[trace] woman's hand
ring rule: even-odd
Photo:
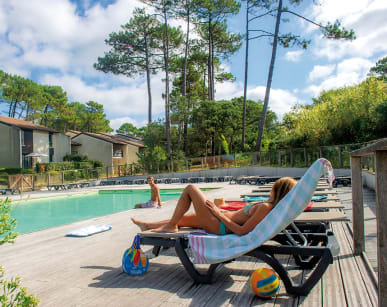
[[[210,211],[215,217],[218,217],[222,214],[220,210],[214,203],[209,200],[206,200],[206,205],[207,207]]]

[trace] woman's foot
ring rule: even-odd
[[[142,222],[133,218],[131,218],[132,222],[138,226],[141,230],[141,231],[145,231],[150,229],[148,225],[146,224],[148,223]]]
[[[151,230],[153,232],[164,232],[173,233],[178,232],[178,228],[177,225],[171,225],[167,224],[162,226]]]

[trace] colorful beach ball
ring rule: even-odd
[[[265,268],[259,268],[252,273],[250,279],[250,286],[254,293],[258,296],[264,298],[269,298],[273,296],[277,292],[279,288],[279,280],[277,276],[272,269]]]

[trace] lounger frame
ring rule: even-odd
[[[284,283],[287,293],[293,295],[307,295],[318,281],[319,281],[329,265],[333,262],[333,258],[330,248],[328,247],[328,235],[325,233],[307,233],[308,242],[314,242],[312,246],[301,247],[297,246],[281,245],[281,246],[265,244],[243,255],[259,259],[265,262],[273,268]],[[158,256],[161,248],[174,248],[176,253],[188,274],[197,283],[213,283],[216,269],[220,264],[227,263],[236,259],[221,263],[211,264],[205,273],[199,272],[187,254],[188,242],[188,238],[183,236],[181,237],[165,237],[145,235],[140,235],[140,242],[144,245],[153,245],[153,255]],[[313,269],[312,273],[309,276],[302,284],[295,284],[286,270],[275,255],[293,255],[297,263],[303,267]],[[289,239],[283,234],[278,234],[272,239],[285,245]],[[302,263],[303,259],[307,259],[305,264]],[[293,237],[297,237],[296,233]]]

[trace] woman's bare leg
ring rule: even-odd
[[[165,225],[170,222],[170,219],[154,222],[145,222],[138,220],[134,218],[131,218],[132,222],[138,226],[142,231],[153,229],[164,226]],[[177,227],[188,227],[199,228],[201,227],[197,217],[195,213],[191,214],[187,214],[182,217],[178,223]]]
[[[188,220],[184,219],[181,221],[184,215],[189,209],[192,201],[195,210],[196,216],[195,223],[199,223],[199,225],[192,225],[186,224],[183,226],[188,226],[195,227],[199,226],[205,230],[212,233],[219,233],[219,222],[212,214],[206,205],[206,198],[200,189],[193,185],[188,185],[184,190],[178,202],[172,217],[167,224],[165,224],[151,231],[158,232],[178,232],[178,226],[182,222],[188,222]]]
[[[154,222],[145,222],[138,220],[134,218],[131,218],[132,222],[138,226],[141,230],[142,231],[144,231],[160,227],[168,223],[171,220],[166,220]]]

